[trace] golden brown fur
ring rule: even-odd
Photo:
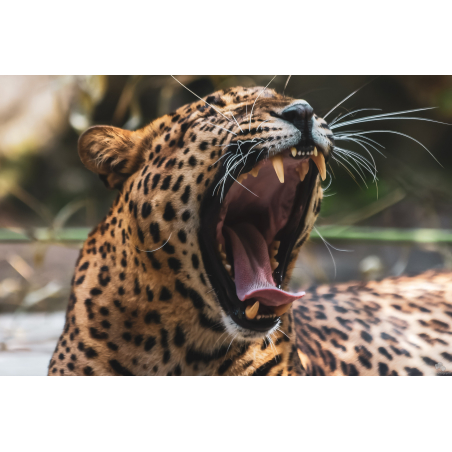
[[[195,102],[157,120],[139,131],[131,132],[105,126],[90,128],[79,140],[79,153],[84,164],[99,175],[108,187],[119,189],[119,195],[104,220],[92,231],[81,252],[76,267],[64,330],[59,340],[49,366],[49,375],[245,375],[336,374],[353,364],[360,373],[378,374],[377,353],[374,348],[382,342],[375,339],[375,345],[365,345],[376,361],[366,371],[357,362],[359,353],[352,350],[363,342],[358,338],[362,325],[352,321],[353,334],[330,313],[336,304],[367,323],[374,309],[367,290],[338,294],[333,302],[323,303],[328,313],[326,321],[320,321],[312,313],[317,302],[309,294],[295,306],[299,348],[295,346],[294,318],[290,311],[282,316],[280,328],[271,334],[272,343],[264,337],[245,338],[234,332],[217,300],[199,249],[200,204],[206,192],[210,189],[228,144],[234,135],[224,129],[240,134],[243,141],[257,136],[264,140],[273,140],[267,152],[289,137],[275,138],[285,131],[271,125],[271,110],[278,111],[293,101],[270,90],[237,88],[225,92],[221,91],[206,98],[211,106],[202,101]],[[320,209],[322,190],[317,180],[304,229],[296,244],[284,284],[288,282],[298,251],[309,235]],[[320,336],[312,329],[336,328],[347,335],[340,345],[346,347],[345,355],[340,354],[331,340],[336,334]],[[373,335],[383,332],[395,335],[389,314],[370,326]],[[436,331],[429,315],[416,313],[428,323],[427,329],[433,338],[451,333]],[[403,375],[403,369],[409,365],[404,361],[389,368]],[[385,291],[388,283],[374,283],[376,292]],[[442,357],[436,341],[431,359]],[[421,330],[418,320],[409,326],[418,334]],[[408,306],[412,299],[406,296],[399,304]],[[430,369],[429,365],[416,360],[416,366]],[[249,113],[257,97],[249,129]],[[445,313],[434,318],[446,324]],[[333,354],[337,363],[334,369],[329,360]],[[388,303],[381,296],[382,307]],[[403,291],[393,287],[394,294]],[[315,117],[319,125],[325,121]],[[241,126],[232,121],[232,114]],[[258,128],[266,120],[265,127]]]

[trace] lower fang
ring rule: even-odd
[[[246,174],[244,174],[240,175],[237,179],[237,182],[241,184],[248,176],[247,172]]]
[[[249,172],[253,177],[257,177],[260,169],[260,167],[255,167]]]
[[[259,309],[259,301],[256,301],[252,306],[248,306],[245,310],[245,316],[248,318],[246,319],[252,320],[256,317]]]
[[[301,165],[296,168],[297,173],[298,171],[299,177],[301,182],[303,182],[306,176],[309,171],[309,161],[303,161]]]

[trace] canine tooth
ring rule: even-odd
[[[249,172],[253,177],[257,177],[260,170],[260,167],[255,167]]]
[[[292,305],[292,303],[288,303],[288,304],[273,307],[273,311],[277,317],[282,315],[289,310]]]
[[[237,182],[241,184],[248,176],[248,173],[246,173],[241,175],[237,178]]]
[[[257,301],[251,306],[246,307],[245,312],[246,317],[251,320],[255,318],[257,315],[259,308],[259,301]],[[260,317],[262,316],[258,316],[258,318]]]
[[[314,156],[318,157],[316,156],[318,156],[318,152],[316,147],[314,147],[314,152],[313,150]]]
[[[297,151],[295,147],[291,147],[290,151],[291,151],[292,156],[295,157],[297,155]]]
[[[300,166],[297,167],[296,170],[298,172],[299,176],[301,182],[303,182],[306,176],[309,171],[309,161],[303,161]]]
[[[309,157],[313,160],[319,171],[319,173],[323,181],[326,179],[326,168],[325,161],[324,157],[322,153],[318,153],[318,155]]]
[[[277,176],[280,182],[280,183],[284,183],[284,169],[283,160],[282,156],[278,154],[278,155],[271,157],[271,161],[274,168]]]

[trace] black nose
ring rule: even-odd
[[[300,130],[304,130],[313,116],[314,112],[313,108],[309,104],[305,103],[301,103],[299,104],[295,104],[288,107],[282,112],[283,119],[291,123]]]

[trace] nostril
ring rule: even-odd
[[[305,103],[303,104],[298,104],[292,105],[285,109],[282,113],[282,117],[287,121],[292,123],[298,128],[305,126],[306,121],[310,120],[314,113],[313,108],[309,104]]]

